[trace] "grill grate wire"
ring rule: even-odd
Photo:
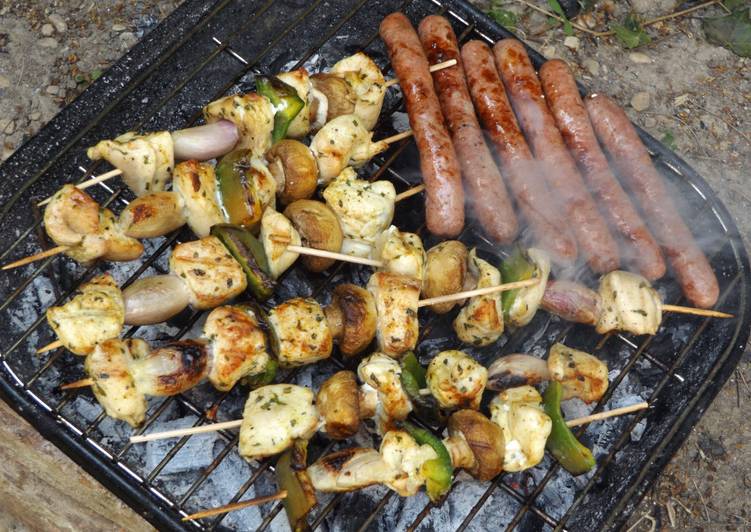
[[[39,406],[51,412],[72,431],[130,476],[136,482],[167,504],[179,515],[187,515],[190,500],[237,444],[237,434],[225,432],[221,434],[225,445],[213,461],[198,477],[182,496],[176,497],[152,484],[164,468],[187,442],[189,437],[182,437],[147,475],[139,475],[122,461],[132,446],[128,442],[120,450],[110,449],[90,437],[105,418],[104,411],[82,428],[61,413],[76,395],[67,393],[53,406],[32,391],[33,385],[50,369],[63,362],[63,350],[54,351],[45,363],[26,380],[20,379],[6,361],[7,357],[24,343],[43,323],[45,316],[41,315],[2,354],[4,367]],[[598,461],[597,472],[578,493],[575,500],[560,519],[556,519],[536,504],[537,499],[560,468],[554,463],[528,495],[512,485],[505,476],[496,478],[486,489],[466,516],[459,529],[466,529],[498,487],[520,505],[506,528],[518,527],[529,511],[551,528],[563,529],[640,420],[648,414],[642,412],[632,418],[609,453]],[[250,73],[258,73],[257,66],[323,2],[319,0],[312,3],[277,34],[276,38],[248,61],[232,45],[233,40],[270,9],[275,2],[267,2],[252,13],[239,29],[220,40],[214,37],[217,47],[183,78],[134,128],[140,127],[178,95],[179,91],[225,53],[241,64],[242,68],[214,97],[222,96]],[[709,320],[703,319],[672,363],[666,363],[646,351],[653,339],[648,338],[637,344],[622,335],[600,338],[595,353],[608,342],[618,342],[633,352],[605,396],[596,404],[595,411],[602,410],[630,370],[643,359],[663,374],[648,400],[652,404],[666,385],[685,381],[677,371],[709,324]],[[164,399],[135,433],[142,434],[173,404],[177,403],[197,416],[196,426],[209,422],[209,414],[220,408],[230,394],[223,393],[206,410],[184,395]],[[385,157],[378,160],[371,178],[378,179],[386,172],[406,188],[414,183],[393,167],[413,142],[405,139]],[[462,31],[456,31],[461,41],[474,37],[493,43],[492,38],[476,29],[475,24],[436,0],[431,0],[435,13],[448,15]],[[368,3],[362,0],[340,18],[317,42],[303,53],[294,68],[302,66]],[[178,230],[165,239],[126,280],[124,286],[133,282],[148,269],[159,266],[156,262],[187,232]],[[47,258],[0,304],[0,313],[12,304],[36,278],[51,269],[54,258]],[[267,459],[259,462],[246,482],[229,502],[237,502],[266,471],[273,471],[272,461]],[[74,292],[77,286],[94,276],[97,266],[85,268],[67,290],[61,290],[54,304],[62,303]],[[389,491],[364,519],[359,530],[369,529],[395,495]],[[747,291],[746,279],[742,272],[737,272],[723,289],[721,304],[736,290]],[[344,495],[335,495],[323,508],[311,524],[313,529],[318,528],[343,499]],[[0,259],[4,259],[41,225],[38,213],[35,222],[21,233],[20,237],[0,254]],[[709,211],[718,214],[715,200],[696,189],[703,201],[702,213]],[[201,317],[201,312],[195,312],[173,338],[180,339]],[[428,503],[408,527],[416,530],[434,507]],[[110,193],[105,203],[123,199],[124,188],[111,189],[101,182],[102,189]],[[283,506],[276,502],[258,529],[266,529]],[[193,523],[193,527],[213,530],[220,526],[224,515],[206,524]],[[317,293],[325,290],[340,270],[341,264],[317,287]],[[209,16],[208,21],[233,3],[228,0],[218,3]],[[722,249],[735,244],[721,218],[717,216],[725,232]],[[84,170],[81,181],[93,175],[101,164],[93,163]],[[422,329],[423,336],[440,320],[435,316],[430,316]],[[49,161],[41,171],[30,179],[27,186],[39,179],[54,161]],[[378,37],[377,30],[360,47],[366,51]],[[563,340],[575,326],[567,325],[560,332],[556,341]],[[663,160],[669,171],[681,176],[680,168]],[[336,356],[331,359],[337,368],[346,368],[346,363]],[[408,9],[415,1],[405,0],[394,9]],[[113,102],[97,119],[102,121],[117,102]],[[175,45],[160,63],[178,51],[180,46]],[[136,335],[140,327],[130,327],[126,336]],[[74,146],[72,141],[57,157],[62,157]],[[132,91],[145,79],[146,72],[133,84]],[[194,124],[200,116],[197,112],[187,123]],[[513,344],[517,335],[511,333],[507,344]],[[330,442],[320,454],[328,452],[334,447]],[[586,428],[579,428],[578,435],[584,434]],[[286,377],[291,378],[297,371],[293,371]],[[737,336],[742,320],[738,320]],[[187,41],[192,31],[180,43]]]

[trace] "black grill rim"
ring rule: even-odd
[[[751,288],[748,283],[749,259],[733,219],[704,180],[684,161],[643,130],[637,128],[642,139],[654,157],[669,165],[686,179],[707,201],[707,206],[727,227],[727,234],[740,270],[733,282],[740,284],[742,312],[738,313],[738,324],[725,350],[701,385],[701,390],[672,425],[671,435],[654,448],[640,471],[619,501],[606,517],[602,527],[615,528],[623,525],[648,487],[683,443],[692,429],[733,371],[744,352],[750,331],[746,324],[749,318]],[[160,530],[196,530],[176,520],[177,513],[148,489],[134,484],[132,478],[114,463],[124,450],[111,460],[98,453],[86,433],[79,435],[68,429],[49,412],[43,410],[15,383],[4,364],[0,381],[0,396],[43,435]],[[230,4],[230,0],[188,0],[106,73],[104,77],[131,75],[129,83],[117,92],[116,96],[135,86],[165,57],[159,51],[172,51],[189,38],[195,28],[209,21],[213,15]],[[95,83],[72,104],[67,107],[35,137],[26,143],[0,170],[0,174],[10,174],[21,152],[29,153],[61,134],[55,127],[75,122],[78,105],[85,100],[109,94],[103,79]],[[437,0],[430,0],[440,9],[474,22],[481,21],[483,26],[503,37],[513,35],[488,19],[478,10],[463,0],[447,0],[442,4]],[[4,219],[28,187],[46,172],[49,166],[46,162],[35,176],[29,179],[0,210],[0,220]],[[532,499],[519,499],[524,505],[516,515],[523,516],[525,507],[541,516]],[[573,506],[560,520],[560,529],[583,499],[578,496]],[[513,496],[518,496],[499,477],[490,486],[494,488],[499,486]],[[536,67],[543,61],[543,57],[530,49],[530,54]],[[666,374],[667,379],[673,374],[680,362],[680,357]],[[44,161],[55,160],[60,154],[44,156]],[[0,259],[12,251],[12,247],[0,252]],[[632,418],[631,427],[642,418],[641,414]],[[643,345],[637,352],[633,361],[644,351]],[[211,529],[218,524],[218,520],[206,526]],[[87,270],[82,277],[87,278],[92,270]],[[96,426],[103,415],[90,425]],[[69,150],[67,146],[61,149],[62,154]],[[169,401],[165,401],[159,408],[164,408]],[[265,461],[261,469],[270,465]],[[39,268],[48,266],[49,260]],[[242,489],[236,498],[242,497]],[[622,433],[628,435],[630,428]],[[128,66],[136,64],[142,68]]]

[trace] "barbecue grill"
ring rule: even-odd
[[[691,167],[646,133],[639,131],[656,165],[674,189],[721,282],[720,309],[736,316],[728,321],[671,314],[655,337],[599,336],[590,328],[567,323],[540,312],[529,326],[506,335],[493,346],[465,349],[486,365],[502,352],[545,353],[555,340],[594,353],[609,364],[611,387],[594,410],[609,409],[647,399],[653,408],[624,418],[615,418],[578,430],[582,441],[594,450],[598,467],[588,475],[573,478],[548,457],[534,470],[500,476],[490,483],[479,483],[459,474],[445,503],[435,508],[423,494],[404,500],[381,486],[348,494],[322,494],[308,521],[313,529],[349,530],[436,529],[442,530],[615,528],[625,523],[638,501],[689,433],[739,361],[749,335],[749,261],[733,220],[707,184]],[[387,13],[403,9],[414,23],[430,13],[449,17],[461,41],[477,38],[490,42],[512,35],[460,0],[383,0],[375,3],[364,0],[188,0],[0,167],[0,263],[34,252],[45,239],[36,203],[66,183],[101,173],[103,166],[86,160],[84,148],[128,130],[179,129],[197,121],[202,105],[232,91],[252,89],[255,74],[306,66],[316,71],[355,51],[364,50],[388,72],[388,58],[378,36],[378,23]],[[0,387],[4,399],[45,436],[160,529],[276,529],[287,523],[280,502],[195,523],[181,523],[178,518],[198,509],[274,492],[273,459],[247,465],[236,455],[237,434],[218,432],[209,465],[174,476],[170,466],[191,448],[188,438],[167,441],[166,455],[148,455],[148,446],[129,444],[130,429],[109,419],[88,394],[60,393],[57,385],[82,377],[82,360],[60,349],[40,358],[33,351],[53,338],[44,321],[44,308],[67,300],[80,283],[109,270],[124,287],[143,274],[164,273],[171,246],[192,237],[186,229],[148,243],[143,262],[82,266],[58,256],[3,274],[0,280]],[[151,399],[146,423],[134,433],[143,433],[172,419],[190,416],[195,425],[240,417],[245,395],[238,389],[222,394],[203,386],[176,397]],[[327,301],[330,285],[346,281],[364,285],[370,270],[342,263],[326,274],[310,274],[297,267],[287,272],[269,305],[300,294]],[[402,190],[419,183],[418,154],[409,138],[366,166],[360,174],[392,180]],[[418,355],[424,363],[436,350],[457,347],[449,316],[426,315],[422,317]],[[200,321],[202,313],[190,311],[162,326],[126,331],[152,339],[182,337]],[[314,385],[348,363],[336,354],[329,361],[281,375],[287,381]],[[422,199],[416,198],[400,203],[395,223],[402,229],[420,232],[429,246],[436,242],[423,229]],[[406,126],[399,91],[391,90],[374,138],[380,138]],[[485,239],[476,226],[469,224],[460,239],[495,261],[509,252]],[[130,194],[122,186],[101,184],[91,193],[103,204],[126,202]],[[682,303],[680,289],[670,275],[655,285],[668,303]],[[313,459],[339,447],[317,436],[309,448]],[[592,286],[595,278],[582,266],[573,275]],[[536,67],[544,59],[531,51]]]

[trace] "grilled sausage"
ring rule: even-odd
[[[517,123],[494,63],[492,55],[487,45],[480,41],[470,41],[462,47],[461,54],[471,94],[480,119],[499,153],[503,174],[507,179],[521,213],[531,227],[536,242],[551,254],[557,263],[572,264],[578,256],[576,242],[569,232],[563,216],[542,177],[533,167],[533,157]]]
[[[386,44],[393,67],[403,92],[411,126],[420,154],[421,171],[426,189],[426,224],[429,231],[437,236],[454,237],[461,232],[464,222],[464,195],[462,187],[460,169],[452,143],[446,128],[438,99],[435,92],[428,62],[416,32],[405,15],[398,11],[386,17],[380,25],[380,36]]]
[[[599,145],[574,79],[566,63],[560,60],[550,60],[542,66],[539,73],[546,99],[566,144],[577,161],[589,186],[596,198],[613,231],[620,236],[621,248],[624,259],[635,267],[643,276],[652,281],[661,278],[665,273],[666,267],[658,245],[618,181],[613,174]]]
[[[461,167],[464,185],[470,199],[473,212],[488,236],[501,243],[510,243],[517,235],[518,223],[504,183],[483,137],[468,90],[456,37],[450,24],[446,18],[438,16],[427,16],[420,24],[418,30],[426,54],[430,63],[435,64],[453,59],[457,61],[457,66],[433,72],[433,78],[441,105]]]
[[[574,161],[568,152],[545,101],[540,83],[533,66],[522,44],[515,39],[504,39],[493,46],[496,64],[508,92],[515,112],[537,160],[541,163],[543,172],[551,189],[560,199],[567,221],[572,227],[581,251],[592,270],[599,273],[609,272],[619,267],[618,247],[585,186]]]
[[[634,194],[650,225],[669,260],[685,295],[692,304],[704,308],[713,307],[719,295],[718,281],[706,257],[695,241],[691,232],[681,217],[662,178],[652,164],[650,157],[633,126],[623,110],[606,96],[596,95],[587,99],[586,107],[598,138],[612,157],[616,169]]]

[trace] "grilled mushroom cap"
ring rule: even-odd
[[[359,393],[355,372],[343,370],[336,373],[324,382],[317,395],[316,402],[319,412],[325,423],[325,432],[333,439],[343,439],[353,436],[358,430],[360,421],[359,398]]]
[[[302,199],[293,202],[285,209],[284,214],[292,223],[298,231],[305,245],[318,249],[336,252],[340,251],[343,239],[343,235],[336,215],[328,206],[321,202],[312,200]],[[315,272],[322,272],[336,262],[332,259],[308,256],[301,257],[304,266],[309,270]]]
[[[345,79],[337,75],[322,73],[311,76],[311,81],[314,88],[321,92],[327,97],[328,103],[328,107],[326,119],[327,122],[339,116],[354,113],[355,111],[356,96]]]
[[[368,291],[356,285],[350,284],[342,284],[334,288],[331,304],[325,308],[325,313],[334,337],[338,343],[341,352],[347,356],[354,356],[362,352],[372,341],[376,332],[377,314],[374,299]]]
[[[461,241],[452,240],[442,242],[428,250],[422,289],[424,298],[430,298],[459,292],[463,290],[467,268],[467,262],[468,252],[466,247]],[[431,310],[439,314],[448,313],[457,302],[449,302],[432,305]]]
[[[499,426],[491,421],[478,411],[465,409],[453,413],[449,419],[448,427],[449,433],[452,437],[463,437],[475,456],[474,466],[467,469],[472,476],[482,481],[490,480],[502,472],[504,461],[505,445],[502,431]]]
[[[316,190],[318,175],[318,167],[312,153],[308,147],[299,141],[288,139],[283,139],[275,144],[266,154],[269,169],[277,182],[277,189],[280,202],[285,205],[300,199],[310,198]]]

